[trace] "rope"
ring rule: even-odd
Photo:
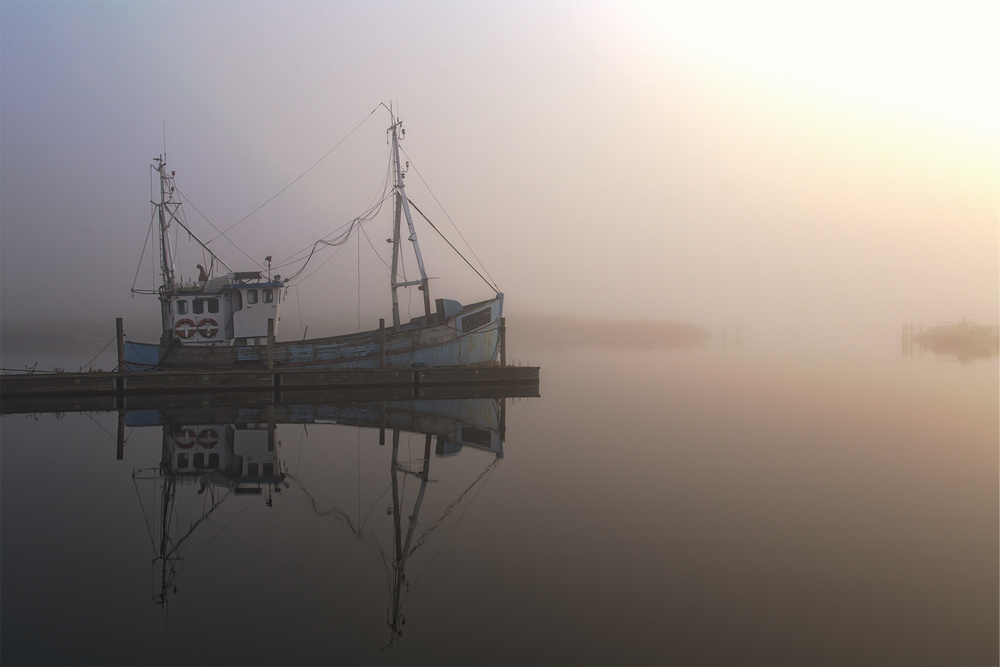
[[[112,434],[112,433],[93,417],[91,413],[86,412],[82,413],[95,423],[113,442],[117,443],[117,435]]]
[[[231,230],[249,218],[283,193],[317,166],[359,129],[380,107],[376,107],[343,138],[328,151],[311,166],[287,185],[270,198],[248,214],[222,231],[219,235],[208,242],[210,243]]]
[[[149,521],[148,513],[146,512],[138,486],[136,479],[137,479],[136,475],[142,470],[134,470],[132,476],[133,481],[140,507],[140,512],[145,522],[150,540],[151,546],[155,555],[157,552],[152,527]]]
[[[110,345],[113,342],[117,339],[117,334],[112,337],[106,345],[86,364],[84,366],[89,367]]]
[[[489,275],[483,263],[465,238],[461,231],[452,219],[436,196],[431,188],[417,168],[415,164],[412,164],[412,160],[410,160],[411,165],[418,176],[428,190],[435,202],[440,206],[442,211],[462,239],[484,271]],[[400,149],[409,161],[409,156],[402,147]],[[494,290],[499,292],[499,289],[495,285],[495,280],[494,284],[490,285]],[[492,280],[491,275],[490,278]]]
[[[214,229],[221,232],[215,237],[201,246],[211,254],[214,262],[215,256],[210,249],[208,251],[207,244],[221,237],[228,241],[233,247],[246,257],[255,265],[262,270],[263,266],[226,235],[227,230],[222,231],[203,213],[198,208],[176,185],[174,187],[179,196],[190,206]],[[179,217],[173,215],[173,219],[183,226],[190,236],[194,236],[184,223]]]
[[[132,286],[132,292],[135,293],[136,284],[138,280],[138,276],[141,269],[146,249],[149,243],[149,240],[152,235],[153,225],[156,216],[152,216],[151,218],[149,227],[147,231],[147,235],[142,249],[137,267]]]
[[[341,246],[347,242],[357,229],[363,230],[363,224],[376,218],[385,202],[392,196],[388,188],[389,176],[388,169],[385,174],[380,192],[375,196],[364,212],[353,219],[347,226],[346,231],[339,231],[344,229],[344,225],[306,248],[310,251],[303,264],[292,276],[285,279],[286,284],[291,282],[305,271],[306,267],[316,251],[320,246],[337,247]],[[275,269],[279,269],[301,260],[296,258],[307,250],[303,249],[294,253],[286,259],[280,261],[272,267]],[[378,257],[378,252],[369,239],[369,243]],[[385,264],[385,260],[379,256],[380,260]]]
[[[496,292],[499,292],[498,287],[486,278],[479,271],[443,234],[433,223],[412,201],[408,199],[410,204],[445,241],[487,285]]]

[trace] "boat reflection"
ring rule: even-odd
[[[312,514],[335,522],[382,557],[388,581],[388,641],[375,643],[380,648],[390,647],[402,635],[404,599],[409,589],[406,573],[409,557],[429,540],[445,518],[475,495],[468,492],[482,483],[503,458],[506,400],[504,396],[351,403],[203,406],[125,411],[120,414],[119,436],[128,428],[157,427],[163,430],[159,464],[132,472],[139,501],[146,519],[155,556],[153,602],[166,608],[172,595],[178,592],[179,575],[190,562],[185,556],[194,535],[225,523],[212,517],[235,496],[259,497],[269,509],[285,494],[290,502],[302,501]],[[391,489],[391,502],[378,527],[329,501],[323,490],[310,490],[310,479],[328,481],[320,473],[291,473],[282,458],[278,427],[295,430],[296,425],[306,428],[339,428],[370,429],[371,444],[377,431],[379,456],[367,457],[388,465],[389,481],[385,484],[385,470],[375,473],[380,487]],[[432,484],[443,480],[431,478],[432,458],[461,456],[472,449],[478,459],[473,466],[461,466],[470,479],[458,483]],[[447,505],[441,519],[422,523],[421,516],[431,490],[448,489],[454,496],[437,500]],[[411,458],[404,438],[422,443],[422,454]],[[119,441],[119,458],[126,443]],[[416,489],[406,483],[416,479]]]

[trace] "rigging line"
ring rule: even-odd
[[[115,341],[117,337],[117,334],[90,360],[87,364],[83,365],[88,367],[109,347],[111,343]],[[83,367],[81,365],[81,370]]]
[[[149,240],[152,235],[152,231],[156,216],[154,213],[151,217],[150,223],[141,253],[132,286],[132,291],[134,294],[139,273],[141,269],[146,249],[149,243]]]
[[[321,246],[325,246],[340,247],[346,244],[356,230],[362,227],[365,222],[369,222],[377,216],[386,198],[383,198],[378,204],[378,208],[374,210],[370,209],[360,216],[355,218],[349,223],[348,228],[333,239],[329,238],[333,233],[315,242],[312,247],[302,267],[290,277],[286,278],[286,282],[293,280],[299,276],[305,269],[317,249]],[[285,266],[293,262],[290,260],[282,263],[280,266]]]
[[[479,258],[475,251],[465,238],[461,231],[450,216],[420,172],[411,160],[411,165],[418,176],[427,188],[432,197],[439,206],[446,217],[452,225],[484,271],[489,275],[488,271],[483,263]],[[409,156],[401,146],[400,149],[409,161]],[[493,280],[494,284],[490,286],[497,291],[499,291]],[[492,281],[492,276],[489,277]]]
[[[357,324],[359,331],[361,328],[361,269],[360,265],[361,259],[361,255],[360,234],[356,235],[357,244]],[[359,447],[360,445],[360,429],[359,431]]]
[[[452,503],[447,506],[440,517],[430,525],[430,526],[420,537],[410,553],[413,553],[424,544],[433,531],[434,532],[462,501],[465,497],[471,491],[495,469],[501,459],[496,457]],[[473,502],[478,496],[479,490],[473,497]],[[471,501],[464,511],[468,511],[468,507],[472,505]]]
[[[117,443],[117,436],[113,435],[88,412],[84,414],[90,419],[113,440]]]
[[[297,278],[305,270],[316,251],[320,246],[335,247],[340,248],[343,244],[344,239],[337,238],[339,239],[331,241],[322,239],[314,243],[302,267],[292,275],[286,278],[286,283],[289,283]],[[282,267],[288,264],[282,264],[281,267]]]
[[[314,242],[310,245],[294,253],[286,259],[272,265],[272,268],[283,268],[298,261],[297,256],[309,250],[309,253],[305,261],[308,262],[312,255],[320,245],[335,246],[339,246],[348,239],[357,219],[355,219],[342,225],[325,236]],[[301,273],[304,267],[291,277],[293,278]]]
[[[259,268],[263,269],[262,265],[248,254],[222,231],[203,213],[198,208],[175,184],[175,190],[184,200],[190,206],[214,229],[221,232],[209,241],[202,244],[203,247],[215,256],[213,252],[207,248],[208,244],[216,240],[221,237],[228,241],[232,246],[251,261],[255,265]],[[194,235],[180,219],[175,215],[170,216],[184,227],[189,234]]]
[[[417,588],[425,573],[429,571],[432,565],[444,550],[451,535],[447,533],[442,540],[442,543],[437,552],[431,557],[426,566],[413,582],[412,588]],[[457,529],[464,518],[468,510],[478,497],[479,493],[485,485],[485,482],[476,492],[472,499],[457,520],[453,529]],[[485,475],[490,476],[489,474],[494,470],[500,459],[496,459],[480,476],[473,484],[475,484]],[[428,536],[429,530],[423,534],[414,547],[409,553],[411,555],[424,543],[424,539]],[[449,511],[454,504],[454,503],[449,507]],[[443,515],[439,521],[445,518]]]
[[[293,567],[279,560],[250,541],[233,533],[225,532],[248,548],[253,550],[262,557],[285,572],[291,579],[295,580],[337,613],[342,619],[349,626],[365,641],[374,648],[379,648],[378,643],[374,640],[352,619],[352,615],[348,614],[317,587],[314,582],[309,581],[301,572],[299,568]]]
[[[330,246],[338,246],[345,242],[349,238],[354,226],[357,222],[359,218],[355,218],[348,223],[342,225],[328,234],[309,245],[295,252],[287,258],[273,264],[272,269],[280,269],[303,260],[298,257],[307,252],[306,261],[310,258],[317,248],[323,245]],[[303,271],[301,267],[295,275]]]
[[[233,516],[222,522],[217,520],[211,516],[222,503],[233,496],[233,492],[228,490],[216,501],[212,497],[210,509],[201,519],[197,520],[192,528],[182,539],[186,547],[188,535],[193,534],[193,528],[203,522],[215,525],[219,529],[213,536],[203,543],[195,553],[188,557],[185,550],[184,559],[189,561],[196,560],[210,545],[224,534],[229,538],[245,542],[238,534],[230,530],[230,526],[234,523],[256,503],[249,502]],[[206,496],[205,503],[209,503],[210,499]]]
[[[393,196],[389,187],[389,172],[387,168],[379,193],[372,200],[362,213],[357,216],[347,225],[348,229],[332,239],[330,237],[334,236],[339,230],[344,229],[343,225],[310,246],[294,253],[287,258],[279,262],[275,267],[280,268],[299,261],[297,257],[309,248],[309,256],[306,260],[307,263],[319,245],[339,245],[346,242],[354,231],[356,227],[360,227],[363,223],[372,221],[377,217],[386,201]],[[296,275],[306,268],[303,266]]]
[[[338,525],[344,527],[362,543],[379,554],[385,564],[387,561],[385,551],[373,531],[367,531],[358,526],[356,528],[349,515],[342,509],[335,507],[325,510],[320,508],[316,499],[298,476],[289,473],[287,477],[298,484],[298,488],[304,495],[314,513],[326,523],[331,523],[330,519],[336,520]],[[296,499],[295,502],[302,502]]]
[[[384,259],[382,257],[378,252],[367,233],[367,232],[363,226],[359,227],[359,229],[364,235],[369,244],[376,256],[383,264],[385,266],[391,270],[389,263]]]
[[[336,247],[336,249],[332,255],[325,260],[317,267],[303,278],[300,282],[300,284],[309,278],[336,256],[342,248],[347,239],[344,239],[344,241],[335,243],[333,242],[317,242],[314,247],[313,251],[320,245]],[[286,279],[286,283],[296,279],[305,269],[309,262],[308,258],[305,265],[298,271],[290,277]],[[312,253],[310,253],[310,258],[312,257]]]
[[[383,176],[381,188],[364,210],[348,224],[352,224],[358,220],[366,222],[375,218],[381,210],[382,205],[393,195],[389,187],[389,172],[388,168]],[[309,246],[280,261],[279,266],[285,265],[291,262],[299,254],[304,252]],[[327,235],[324,240],[335,234],[339,230],[344,228],[343,224],[341,227]]]
[[[381,187],[368,205],[361,214],[351,221],[352,226],[355,221],[369,222],[375,218],[381,210],[382,205],[394,194],[390,190],[390,184],[391,160],[387,165],[386,169],[383,175]],[[295,262],[299,261],[297,257],[308,250],[314,251],[317,244],[313,244],[294,253],[287,258],[281,260],[273,266],[276,268],[281,268]],[[329,234],[321,240],[326,240],[344,226],[342,226]]]
[[[248,214],[222,231],[219,236],[221,236],[228,232],[249,218],[283,193],[307,174],[324,160],[360,128],[379,108],[376,107],[344,137],[311,166],[287,185],[270,198]]]
[[[140,471],[134,471],[132,477],[134,486],[136,491],[140,506],[140,510],[145,522],[150,540],[150,544],[155,555],[157,551],[152,529],[152,528],[149,522],[149,518],[145,510],[140,491],[139,491],[136,479],[136,472]]]
[[[341,226],[316,241],[293,253],[286,258],[278,261],[272,264],[272,269],[282,269],[292,264],[302,261],[301,255],[305,255],[306,261],[315,251],[320,245],[326,245],[333,242],[328,239],[335,234],[339,234],[341,229],[353,224],[353,219],[351,222]]]
[[[434,224],[412,201],[407,198],[410,204],[441,237],[492,290],[499,292],[498,287],[492,282],[482,275],[479,271],[443,234]]]
[[[359,528],[362,528],[367,525],[368,521],[375,510],[382,502],[384,498],[388,495],[391,489],[391,485],[386,485],[383,489],[382,493],[373,501],[368,511],[364,516],[364,520],[360,523]]]
[[[295,295],[298,313],[298,318],[300,329],[303,329],[303,339],[305,339],[305,330],[303,327],[303,323],[301,309],[301,299],[298,292],[298,285],[293,286],[295,289]],[[301,456],[301,449],[300,454]]]

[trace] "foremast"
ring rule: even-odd
[[[160,254],[160,262],[162,283],[161,290],[169,290],[175,283],[175,270],[172,249],[169,238],[169,229],[171,221],[177,218],[180,203],[173,200],[173,194],[175,190],[173,183],[173,173],[168,174],[166,170],[166,162],[162,155],[154,159],[155,168],[159,175],[160,185],[160,202],[151,202],[157,209],[161,253]]]
[[[169,235],[172,224],[176,222],[211,258],[206,274],[211,274],[216,262],[228,271],[232,271],[185,223],[181,214],[181,201],[173,199],[176,189],[174,182],[175,171],[167,171],[166,161],[162,155],[154,159],[154,169],[158,172],[160,183],[160,200],[151,202],[157,210],[160,242],[160,260],[162,284],[160,288],[161,295],[169,293],[177,288],[179,283],[176,276],[174,254]]]
[[[394,192],[395,200],[393,234],[393,251],[391,277],[392,305],[393,327],[398,328],[400,323],[398,296],[398,288],[416,286],[423,294],[426,324],[430,324],[432,320],[428,279],[404,187],[404,174],[399,155],[399,138],[406,135],[401,122],[392,115],[391,144],[394,179]],[[398,279],[401,244],[401,226],[404,215],[409,233],[409,240],[412,244],[420,275],[418,280],[399,282]]]

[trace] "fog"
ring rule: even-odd
[[[278,263],[355,218],[378,192],[385,168],[388,115],[379,105],[392,102],[405,124],[408,194],[459,247],[463,237],[506,296],[507,315],[744,325],[749,338],[823,345],[897,336],[902,322],[1000,321],[1000,10],[996,3],[635,3],[615,2],[0,3],[0,319],[6,328],[80,321],[107,324],[122,315],[128,333],[157,331],[156,298],[130,296],[131,286],[154,287],[151,248],[139,265],[150,222],[150,161],[164,152],[187,201],[187,220],[207,240],[233,226],[210,246],[235,270],[255,269],[269,255]],[[292,338],[368,328],[390,312],[385,240],[391,226],[388,206],[362,237],[316,260],[288,292],[279,333]],[[490,290],[416,218],[435,297],[484,298]],[[200,257],[181,257],[181,270],[191,276]]]

